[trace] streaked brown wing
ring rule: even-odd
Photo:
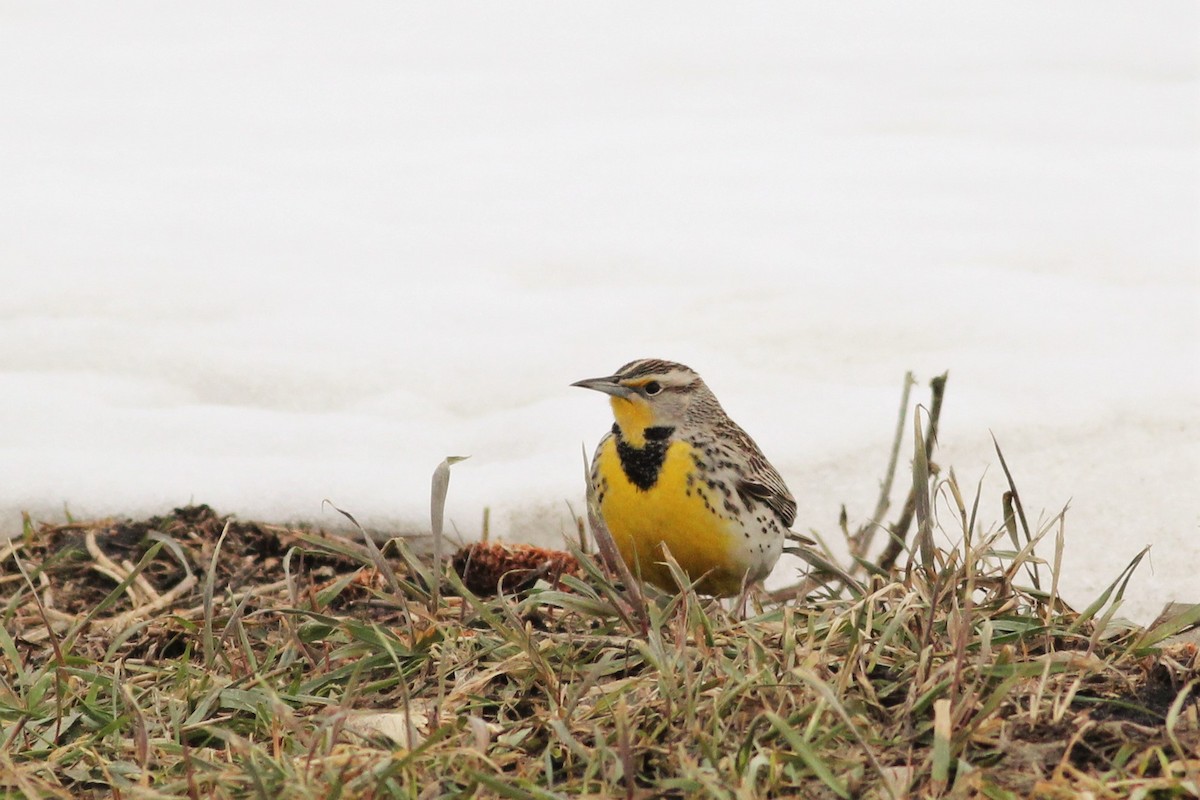
[[[785,528],[789,528],[794,523],[797,505],[780,480],[780,488],[773,488],[763,483],[745,479],[740,479],[737,484],[736,488],[743,501],[749,505],[752,499],[765,503],[769,507],[778,515]]]
[[[747,472],[739,481],[736,488],[743,501],[748,503],[752,500],[764,503],[777,513],[786,528],[790,528],[795,520],[797,506],[794,498],[776,469],[768,462],[752,438],[742,429],[730,420],[727,429],[727,435],[736,440],[747,461]]]

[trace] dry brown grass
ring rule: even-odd
[[[1195,646],[1172,637],[1200,620],[1196,606],[1148,629],[1118,623],[1114,614],[1136,561],[1088,608],[1076,612],[1058,599],[1053,569],[1035,556],[1035,543],[1061,553],[1064,531],[1059,518],[1038,532],[1027,529],[1014,486],[1006,499],[1012,512],[998,531],[980,532],[953,476],[941,480],[918,456],[914,483],[917,542],[893,570],[862,569],[861,593],[825,580],[807,584],[807,597],[760,598],[745,618],[694,594],[629,594],[587,554],[577,552],[579,571],[514,595],[481,598],[448,569],[435,596],[430,561],[396,540],[378,550],[317,531],[235,522],[199,505],[139,523],[104,521],[27,526],[24,536],[0,547],[0,791],[9,797],[568,797],[1172,797],[1200,796],[1200,660]],[[920,544],[936,526],[959,544],[951,549]]]

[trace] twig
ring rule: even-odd
[[[169,606],[179,598],[192,590],[198,582],[195,575],[189,574],[165,594],[157,595],[154,600],[106,620],[94,620],[92,624],[114,631],[118,631],[126,627],[133,621],[148,617],[149,615]]]
[[[85,548],[93,560],[92,568],[119,584],[126,580],[133,571],[133,567],[124,568],[113,561],[105,554],[99,546],[96,537],[96,533],[94,529],[88,531],[85,537]],[[126,588],[126,593],[135,608],[149,600],[139,595],[139,591],[144,591],[145,578],[139,573],[135,579]]]
[[[917,542],[921,563],[929,575],[933,575],[935,569],[934,556],[934,547],[932,535],[932,513],[929,488],[930,482],[930,452],[925,448],[920,426],[919,415],[914,419],[914,449],[912,490],[915,501],[915,514],[917,522]]]
[[[882,526],[884,517],[890,505],[890,498],[903,436],[911,390],[916,383],[913,372],[906,372],[894,438],[888,463],[876,507],[869,521],[860,526],[851,539],[851,556],[854,561],[851,565],[849,571],[852,575],[865,570],[865,566],[858,560],[866,557],[872,544],[876,531]]]
[[[904,548],[906,536],[916,510],[917,498],[917,488],[915,484],[910,490],[900,516],[889,529],[890,539],[878,562],[878,567],[885,572],[893,569],[897,558]],[[945,386],[948,376],[947,372],[932,379],[930,383],[932,397],[928,423],[925,434],[925,456],[927,460],[931,457],[936,440]]]

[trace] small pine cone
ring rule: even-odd
[[[567,552],[548,549],[525,544],[505,544],[477,542],[463,547],[452,557],[452,565],[466,587],[479,596],[489,597],[497,595],[497,587],[505,593],[516,593],[530,589],[540,578],[555,582],[563,573],[577,573],[579,566],[574,556]]]

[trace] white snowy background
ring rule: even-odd
[[[339,524],[325,497],[391,531],[426,527],[430,472],[449,453],[473,456],[454,469],[448,515],[464,537],[476,533],[488,505],[496,535],[553,543],[582,507],[582,457],[611,423],[603,397],[567,386],[647,355],[692,364],[778,466],[799,500],[798,527],[834,537],[841,502],[855,524],[870,513],[888,454],[904,371],[922,380],[950,369],[938,462],[969,488],[983,477],[982,524],[998,523],[1003,481],[988,431],[999,438],[1032,520],[1051,518],[1068,500],[1063,588],[1069,602],[1088,603],[1145,544],[1154,549],[1134,580],[1125,614],[1146,621],[1169,599],[1197,601],[1200,566],[1200,13],[1194,3],[721,4],[3,3],[0,7],[0,532],[19,531],[21,509],[41,519],[158,513],[193,500],[247,518]],[[796,564],[782,563],[772,582],[792,580]]]

